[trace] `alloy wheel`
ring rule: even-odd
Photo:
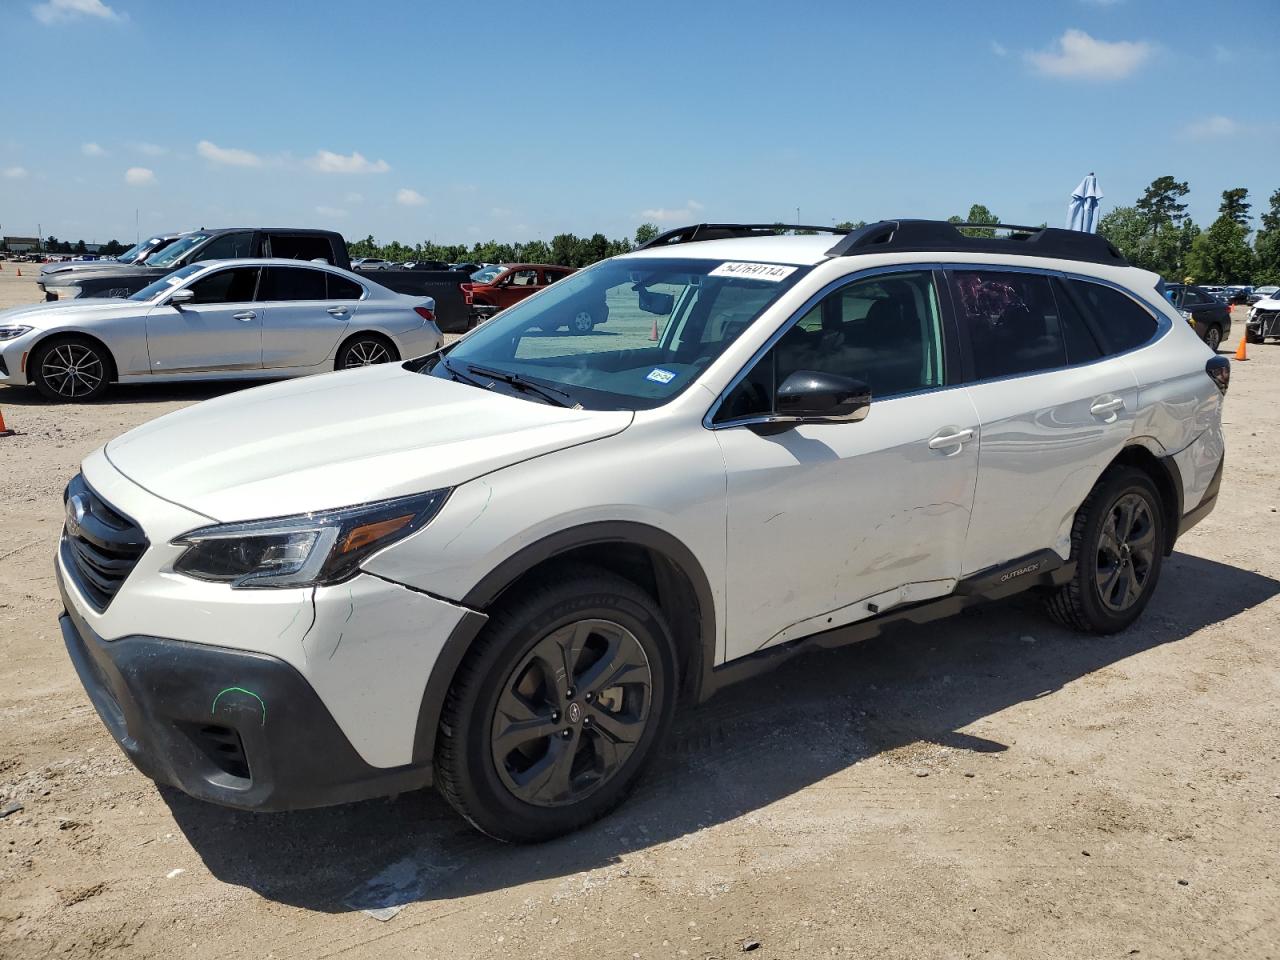
[[[1130,609],[1142,596],[1150,580],[1156,549],[1156,526],[1151,504],[1139,493],[1126,493],[1116,501],[1103,522],[1098,545],[1095,582],[1099,597],[1105,607],[1117,613]]]
[[[344,369],[366,366],[388,362],[391,358],[390,354],[384,344],[375,340],[365,340],[355,342],[348,348],[344,364]]]
[[[1206,344],[1216,353],[1221,343],[1221,331],[1216,327],[1210,327],[1206,335]]]
[[[78,343],[64,343],[57,346],[45,356],[41,365],[40,374],[49,387],[60,396],[70,399],[90,395],[101,387],[106,374],[102,358],[89,347]]]
[[[593,319],[591,314],[587,311],[579,311],[574,317],[572,323],[572,328],[575,333],[583,334],[590,333],[593,328]]]
[[[611,780],[623,767],[644,734],[649,719],[653,680],[649,659],[634,633],[615,622],[590,618],[561,626],[535,643],[503,685],[492,722],[491,753],[500,778],[512,795],[534,806],[553,807],[579,802]]]

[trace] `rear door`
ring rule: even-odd
[[[1131,434],[1137,407],[1137,380],[1128,365],[1120,358],[1106,357],[1096,335],[1061,279],[1047,271],[958,267],[947,271],[950,296],[959,324],[969,386],[967,390],[981,422],[978,483],[962,571],[964,577],[1051,548],[1066,557],[1074,514],[1103,470],[1120,451]]]
[[[262,360],[264,368],[315,367],[331,357],[359,307],[365,288],[349,278],[318,268],[300,265],[296,267],[269,266],[265,270],[261,297],[265,307],[262,340]]]
[[[149,311],[146,323],[150,366],[152,374],[164,374],[209,371],[255,370],[261,368],[262,332],[262,308],[257,299],[257,289],[261,267],[236,267],[210,271],[186,286],[196,295],[193,300],[180,306],[168,305],[167,298]]]

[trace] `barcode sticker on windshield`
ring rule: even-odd
[[[660,368],[654,368],[646,377],[647,380],[662,384],[668,384],[677,376],[674,372]]]
[[[727,262],[720,265],[709,272],[709,276],[734,277],[780,282],[790,276],[797,268],[793,266],[784,266],[775,264],[740,262]]]

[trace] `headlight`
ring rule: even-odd
[[[5,341],[15,339],[30,331],[32,328],[28,326],[0,326],[0,341]]]
[[[290,587],[333,584],[354,576],[361,562],[374,552],[409,535],[430,521],[448,498],[448,489],[377,502],[342,509],[259,521],[215,525],[194,530],[172,541],[174,545],[188,547],[174,565],[175,571],[200,580],[228,583],[234,588]]]
[[[81,287],[73,285],[58,285],[46,284],[45,289],[46,293],[54,294],[59,299],[74,299],[78,297],[81,291]]]

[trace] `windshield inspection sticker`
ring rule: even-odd
[[[676,373],[674,372],[659,368],[654,368],[646,377],[647,380],[653,381],[662,384],[668,384],[676,377]]]
[[[735,277],[779,282],[790,276],[797,268],[793,266],[785,266],[774,264],[739,262],[727,262],[718,266],[709,272],[708,276]]]

